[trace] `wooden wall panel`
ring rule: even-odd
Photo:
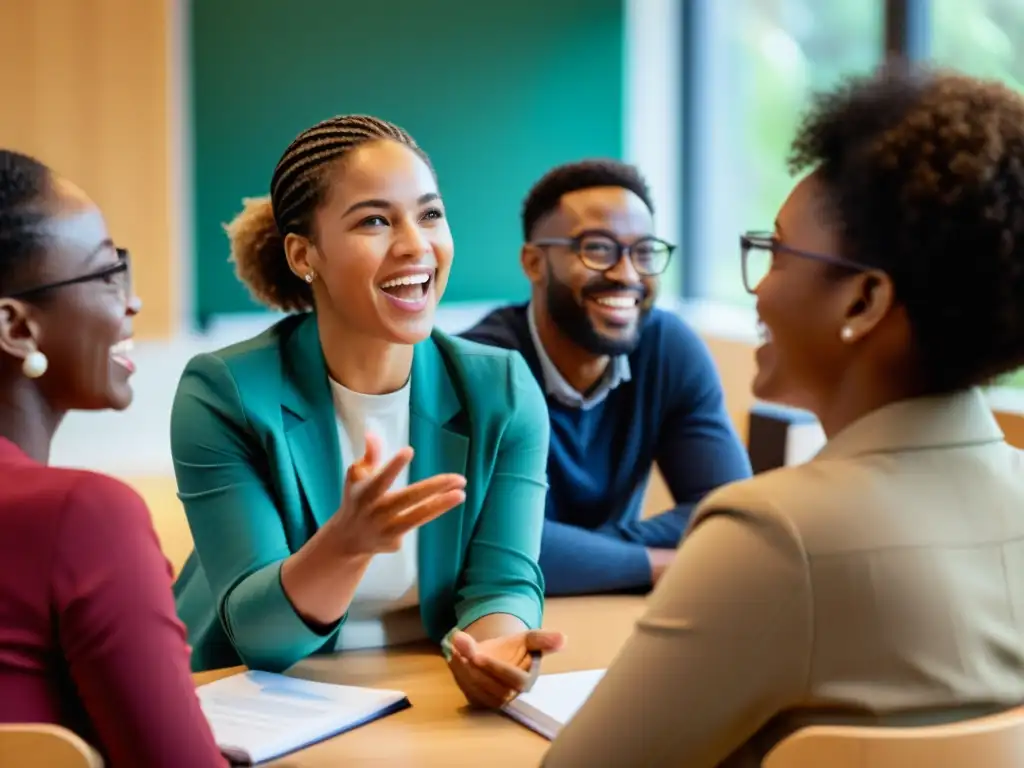
[[[744,342],[704,336],[705,340],[718,368],[723,385],[727,409],[742,440],[746,443],[748,427],[748,414],[755,401],[751,392],[751,386],[756,369],[753,346]]]
[[[35,155],[84,188],[102,206],[116,240],[133,251],[137,291],[146,304],[136,326],[140,338],[168,337],[176,320],[177,298],[171,260],[175,241],[171,213],[171,137],[168,4],[178,0],[6,0],[0,3],[0,90],[4,100],[0,116],[0,145]]]

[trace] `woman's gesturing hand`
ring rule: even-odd
[[[452,655],[449,666],[457,683],[471,705],[487,708],[499,708],[523,691],[528,680],[532,652],[555,653],[564,647],[566,639],[560,631],[532,630],[481,641],[476,640],[466,632],[456,632],[452,639]]]
[[[460,474],[442,474],[427,478],[397,490],[390,490],[397,477],[413,458],[412,447],[403,448],[383,466],[378,467],[381,449],[379,439],[367,433],[365,455],[347,471],[340,509],[329,522],[338,553],[345,556],[362,556],[398,551],[403,535],[448,511],[464,501],[466,479]]]

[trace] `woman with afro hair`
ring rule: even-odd
[[[757,397],[807,408],[817,416],[829,441],[815,459],[724,487],[707,498],[696,512],[672,567],[654,592],[633,636],[588,702],[554,743],[544,766],[683,765],[689,768],[756,766],[780,739],[811,723],[907,726],[962,720],[1013,707],[1024,700],[1024,466],[1020,453],[1006,443],[979,387],[1024,364],[1024,98],[1000,84],[951,73],[893,69],[849,82],[816,98],[792,146],[791,169],[804,175],[779,211],[773,232],[743,235],[744,278],[765,329],[753,389]]]

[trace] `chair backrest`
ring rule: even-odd
[[[7,768],[103,768],[103,761],[97,752],[77,735],[62,727],[48,724],[0,724],[0,766]]]
[[[153,524],[163,552],[171,564],[175,578],[176,578],[193,548],[193,542],[189,525],[183,507],[176,494],[177,489],[174,475],[167,476],[127,477],[120,478],[134,488],[145,501],[151,513]]]
[[[899,728],[835,726],[810,726],[794,733],[776,745],[763,761],[763,768],[922,768],[977,768],[1019,768],[1024,765],[1024,708],[1018,708],[996,715],[943,725]]]

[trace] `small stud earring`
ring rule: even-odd
[[[311,271],[305,275],[304,279],[309,285],[313,282],[315,278],[315,272]]]
[[[854,330],[849,326],[844,326],[841,331],[840,336],[843,341],[848,342],[852,341],[854,336]]]
[[[48,368],[48,358],[41,352],[37,350],[27,355],[23,361],[22,368],[23,375],[31,379],[36,379],[42,376]]]

